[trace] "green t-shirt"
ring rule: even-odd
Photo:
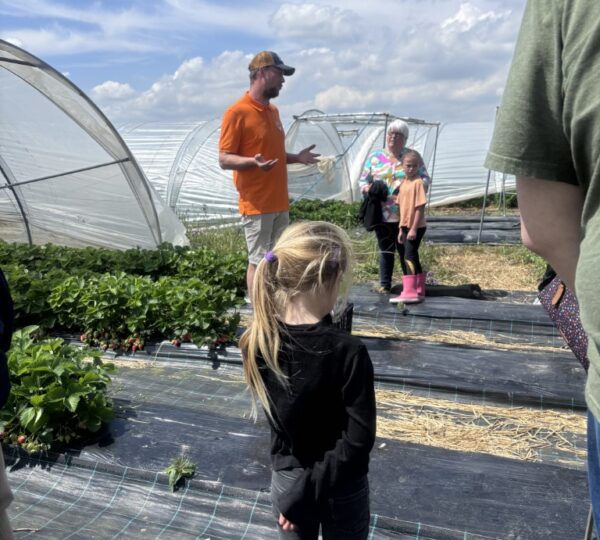
[[[586,388],[587,403],[596,418],[600,419],[600,27],[600,0],[528,0],[513,60],[486,163],[489,169],[517,175],[581,185],[586,193],[581,223],[583,235],[576,275],[576,291],[580,305],[581,319],[589,338],[590,366]]]

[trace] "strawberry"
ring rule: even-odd
[[[26,436],[24,435],[19,435],[17,439],[17,444],[19,445],[23,445],[26,441]]]
[[[177,347],[179,347],[181,344],[181,340],[176,338],[171,341],[171,344]]]

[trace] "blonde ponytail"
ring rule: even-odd
[[[311,292],[319,294],[329,290],[341,276],[349,277],[350,260],[352,252],[349,238],[344,230],[328,222],[299,222],[287,228],[271,252],[258,264],[255,272],[252,296],[253,318],[240,340],[240,347],[242,351],[244,377],[253,397],[252,416],[257,419],[256,399],[260,402],[269,417],[273,420],[269,398],[260,369],[269,369],[283,387],[289,383],[279,365],[278,357],[281,344],[280,323],[291,299],[296,295]],[[349,287],[341,287],[347,291]]]

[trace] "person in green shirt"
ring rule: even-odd
[[[582,323],[588,335],[590,367],[586,387],[586,399],[588,407],[588,475],[595,524],[600,522],[600,362],[600,223],[600,74],[600,3],[596,0],[529,0],[526,6],[519,36],[486,162],[486,168],[516,175],[524,244],[547,260],[555,269],[566,285],[576,292],[580,306]]]

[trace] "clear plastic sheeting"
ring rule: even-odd
[[[1,238],[9,242],[52,243],[76,247],[91,246],[125,249],[133,247],[152,248],[163,242],[184,245],[188,243],[183,225],[155,192],[113,126],[87,97],[63,76],[45,63],[13,45],[0,40],[0,182],[0,208]]]
[[[218,164],[218,144],[220,128],[220,119],[193,123],[176,124],[151,122],[136,125],[126,124],[119,127],[120,132],[154,187],[167,203],[183,221],[200,222],[209,225],[239,221],[237,192],[233,183],[231,171],[223,171]]]
[[[493,122],[473,122],[471,123],[455,123],[443,124],[440,129],[437,147],[434,179],[430,193],[430,206],[440,206],[485,196],[487,187],[487,194],[514,192],[516,188],[515,176],[489,171],[483,166],[493,131],[494,126]]]
[[[288,167],[290,198],[295,199],[335,199],[350,202],[361,199],[358,182],[365,161],[371,152],[385,146],[385,131],[390,122],[399,117],[385,113],[325,114],[319,111],[307,111],[298,117],[288,130],[286,138],[286,147],[289,152],[297,152],[312,144],[316,145],[315,149],[322,157],[319,164],[310,166],[292,165]],[[401,118],[409,124],[410,132],[407,145],[417,150],[422,154],[430,172],[435,168],[435,152],[438,124],[410,118]]]
[[[308,111],[298,117],[287,133],[287,147],[289,151],[296,151],[310,144],[316,144],[316,150],[334,164],[325,175],[317,166],[305,167],[296,165],[290,166],[290,193],[294,198],[335,199],[350,201],[360,200],[358,182],[363,165],[370,152],[385,146],[385,131],[387,124],[397,118],[401,118],[409,124],[410,132],[407,146],[416,149],[422,154],[429,173],[432,178],[432,186],[429,191],[429,206],[440,206],[515,189],[515,177],[489,171],[483,166],[493,129],[493,122],[442,124],[409,118],[399,117],[386,113],[367,113],[325,114],[318,111]]]
[[[315,110],[309,110],[287,123],[286,150],[295,153],[313,144],[321,157],[316,165],[288,164],[289,194],[293,202],[303,199],[357,201],[361,199],[358,183],[365,160],[371,152],[385,146],[385,133],[387,125],[396,118],[401,118],[409,124],[410,132],[407,145],[422,154],[432,181],[429,197],[429,206],[440,206],[491,194],[515,190],[515,178],[490,171],[482,167],[494,126],[492,122],[443,124],[378,112],[328,114]],[[207,226],[239,221],[238,195],[233,183],[231,171],[223,171],[218,165],[218,144],[220,133],[220,119],[192,123],[147,122],[140,124],[124,124],[118,128],[153,186],[181,219]]]

